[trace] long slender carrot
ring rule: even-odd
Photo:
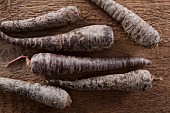
[[[133,40],[137,43],[145,47],[152,48],[156,46],[160,41],[160,36],[158,32],[150,25],[136,14],[119,4],[112,0],[91,0],[92,2],[101,8],[106,12],[114,19],[119,22],[120,22],[125,31],[130,35],[132,40]]]
[[[46,50],[51,51],[79,51],[83,52],[88,51],[102,51],[100,50],[111,48],[114,42],[114,35],[111,27],[104,25],[90,25],[92,26],[88,26],[76,29],[64,34],[58,34],[60,35],[42,37],[34,38],[22,38],[24,39],[19,38],[15,38],[11,37],[0,31],[0,33],[1,37],[10,43],[19,46],[21,46],[29,48],[34,48]]]
[[[71,98],[68,93],[64,90],[60,88],[58,88],[51,86],[42,85],[38,83],[32,83],[24,81],[12,79],[8,78],[0,77],[0,89],[11,92],[24,96],[49,106],[54,107],[61,109],[66,108],[64,107],[70,106],[70,105],[72,102]]]
[[[69,7],[64,7],[56,11],[51,12],[40,16],[34,17],[36,18],[31,18],[22,20],[8,21],[2,21],[0,24],[0,29],[1,31],[10,32],[17,32],[26,31],[39,30],[50,29],[48,28],[59,27],[66,26],[79,20],[80,20],[80,14],[78,10],[75,6],[67,6]]]
[[[40,54],[35,54],[31,59],[30,63],[31,71],[36,74],[39,74],[49,76],[65,75],[70,74],[74,74],[87,73],[99,71],[114,70],[122,68],[130,67],[135,66],[139,66],[151,64],[151,61],[147,59],[141,58],[83,58],[71,56],[67,56],[59,55],[48,53],[38,53]]]
[[[76,90],[114,90],[131,91],[140,91],[149,90],[152,86],[152,80],[153,80],[149,71],[145,70],[135,70],[137,71],[133,71],[123,74],[116,74],[103,76],[90,78],[75,81],[71,81],[53,80],[45,81],[46,84],[58,85],[58,86]]]

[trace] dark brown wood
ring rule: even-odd
[[[162,77],[164,81],[158,81],[154,82],[152,91],[147,92],[142,92],[128,93],[116,91],[76,91],[68,90],[72,98],[73,102],[70,108],[62,110],[55,109],[36,102],[21,96],[17,95],[7,92],[0,91],[0,112],[5,113],[65,113],[133,113],[152,113],[150,112],[159,113],[170,113],[170,81],[170,35],[169,31],[170,27],[169,21],[170,21],[170,0],[116,0],[116,1],[129,9],[133,10],[136,13],[154,27],[161,35],[161,42],[157,48],[153,49],[147,49],[138,45],[130,40],[129,36],[125,33],[120,24],[115,21],[108,15],[103,11],[88,0],[18,0],[5,0],[2,4],[0,0],[0,19],[4,18],[8,20],[20,19],[24,19],[44,14],[48,12],[56,10],[64,6],[73,5],[77,6],[81,12],[82,16],[82,20],[68,27],[64,27],[59,29],[51,29],[47,31],[27,33],[13,34],[7,34],[11,36],[28,37],[50,35],[54,35],[59,33],[63,33],[67,32],[76,28],[94,24],[106,24],[112,27],[114,31],[115,37],[115,43],[112,49],[100,52],[86,53],[63,53],[63,54],[80,56],[97,57],[121,57],[125,56],[142,57],[150,59],[153,63],[152,65],[143,67],[143,69],[148,69],[153,75]],[[0,76],[7,77],[29,81],[36,82],[42,82],[45,78],[41,76],[36,76],[31,73],[29,69],[27,69],[23,61],[18,62],[12,65],[8,68],[3,67],[6,63],[13,59],[22,54],[23,48],[16,47],[9,44],[5,40],[0,39]],[[90,75],[83,75],[78,79],[102,75],[110,73],[125,73],[136,68],[129,68],[124,70],[94,73]],[[64,80],[74,80],[79,78],[76,76],[65,76],[61,77],[58,77]],[[36,53],[41,52],[36,50],[29,50],[29,54],[30,56]]]

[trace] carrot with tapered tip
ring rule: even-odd
[[[13,92],[20,95],[25,96],[29,98],[44,104],[49,106],[54,107],[61,109],[66,108],[64,107],[70,106],[70,105],[72,102],[71,98],[68,93],[64,90],[60,88],[58,88],[51,86],[44,85],[37,83],[32,83],[24,81],[12,79],[8,78],[0,77],[0,89],[11,92]]]
[[[49,36],[34,38],[15,38],[11,37],[0,31],[0,36],[8,42],[15,45],[29,48],[33,48],[46,50],[51,51],[78,51],[82,52],[89,51],[87,52],[96,51],[102,51],[100,50],[111,48],[114,42],[114,36],[112,28],[108,26],[104,25],[90,25],[92,26],[81,27],[83,28],[78,28],[69,32],[64,34],[60,34],[53,36]]]
[[[42,30],[51,28],[58,27],[66,26],[79,20],[81,19],[80,14],[78,10],[75,6],[67,6],[69,7],[64,7],[56,11],[51,12],[37,17],[23,20],[7,21],[1,21],[0,26],[0,30],[6,32],[16,32],[27,31],[38,30]]]
[[[116,74],[103,76],[90,78],[75,81],[71,81],[55,80],[51,80],[43,82],[46,84],[56,85],[58,86],[67,88],[77,90],[114,90],[131,91],[141,91],[150,90],[152,86],[152,82],[153,80],[151,75],[149,71],[145,70],[135,70],[137,71],[133,71],[123,74]]]
[[[137,43],[145,47],[152,48],[156,46],[157,46],[160,41],[160,36],[158,32],[150,25],[136,14],[119,4],[112,0],[91,0],[92,2],[101,8],[111,16],[112,16],[112,18],[121,23],[122,26],[126,32],[130,35],[132,40],[133,40]]]
[[[40,54],[35,54],[31,59],[30,63],[30,67],[33,73],[38,74],[40,74],[50,76],[62,75],[73,74],[87,73],[99,71],[115,70],[117,69],[129,67],[146,65],[151,64],[151,61],[147,59],[141,58],[85,58],[70,56],[59,55],[48,53],[38,53]]]
[[[87,57],[85,58],[70,56],[59,55],[50,53],[40,53],[33,55],[30,61],[28,59],[27,62],[29,62],[29,66],[34,74],[38,74],[42,75],[49,76],[66,75],[79,74],[94,72],[100,71],[115,70],[117,69],[131,67],[136,66],[140,66],[147,65],[151,64],[151,61],[147,59],[143,58],[89,58]],[[8,66],[17,60],[14,60],[7,65]],[[24,57],[19,57],[22,58],[27,58],[27,56],[22,56]]]

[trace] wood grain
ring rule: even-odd
[[[115,0],[119,3],[127,7],[135,12],[154,27],[154,28],[158,30],[161,35],[162,39],[158,47],[154,49],[147,49],[138,45],[131,41],[127,34],[123,30],[120,25],[120,24],[111,19],[112,18],[88,0],[0,0],[0,19],[5,18],[3,19],[10,20],[23,19],[37,16],[52,11],[56,10],[64,6],[73,5],[78,7],[82,15],[82,20],[71,26],[65,27],[58,29],[51,29],[47,31],[42,31],[27,33],[14,34],[10,33],[9,35],[23,37],[27,36],[31,37],[35,36],[50,35],[67,32],[72,29],[88,25],[97,24],[106,24],[113,27],[113,30],[115,34],[115,44],[112,49],[100,52],[88,53],[61,53],[63,54],[79,56],[102,57],[124,57],[128,56],[141,57],[147,58],[153,61],[153,64],[150,66],[143,67],[143,69],[148,69],[154,75],[158,76],[163,77],[163,81],[154,82],[152,91],[146,92],[140,92],[128,93],[116,91],[78,91],[68,90],[68,91],[72,97],[73,103],[68,109],[60,110],[43,105],[31,100],[21,96],[7,92],[0,91],[0,112],[3,113],[72,113],[144,113],[169,113],[170,111],[170,51],[170,31],[169,33],[170,25],[170,0],[124,0]],[[14,58],[15,58],[21,54],[25,48],[16,47],[6,43],[2,38],[0,41],[0,60],[1,64],[0,69],[0,76],[8,77],[13,78],[20,79],[33,82],[40,82],[46,78],[40,76],[36,76],[31,73],[30,70],[25,67],[24,61],[17,62],[9,68],[3,68],[4,64]],[[106,72],[96,73],[90,75],[70,76],[57,77],[62,79],[73,80],[81,78],[86,78],[92,76],[97,76],[110,73],[123,73],[134,69],[129,68],[122,70]],[[29,50],[29,56],[42,51],[38,50]]]

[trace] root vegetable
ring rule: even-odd
[[[137,43],[145,47],[152,48],[156,46],[160,41],[160,36],[158,32],[150,25],[136,14],[119,4],[112,0],[91,0],[92,2],[101,8],[106,12],[114,19],[119,22],[120,22],[125,31],[130,35],[132,40],[133,40]]]
[[[70,81],[54,80],[47,81],[44,83],[48,84],[51,84],[60,86],[71,89],[80,90],[114,90],[131,91],[140,91],[149,90],[152,86],[152,78],[150,72],[146,70],[135,70],[137,71],[132,71],[128,73],[122,74],[117,74],[102,76],[98,77],[90,78],[74,81]]]
[[[1,31],[10,32],[19,32],[26,31],[39,30],[50,29],[48,28],[59,27],[66,26],[79,20],[80,19],[80,15],[78,9],[74,6],[69,6],[60,9],[56,11],[51,12],[37,17],[23,20],[7,21],[2,21],[0,24],[0,29]]]
[[[64,34],[54,35],[56,36],[50,36],[35,38],[23,38],[25,39],[18,38],[14,38],[6,35],[5,33],[1,32],[0,33],[1,37],[10,43],[14,45],[21,46],[28,48],[35,48],[42,49],[50,51],[79,51],[83,52],[88,51],[102,51],[100,50],[111,48],[114,42],[114,37],[113,32],[111,27],[104,25],[90,25],[92,26],[88,26],[76,29]]]
[[[31,59],[30,63],[31,71],[35,74],[40,74],[48,76],[55,76],[60,75],[75,74],[86,73],[100,71],[112,70],[129,67],[135,66],[139,66],[151,64],[151,61],[143,58],[81,58],[79,57],[77,58],[73,56],[67,56],[59,55],[48,53],[38,53],[40,54],[35,54]]]
[[[72,103],[71,97],[69,95],[65,90],[51,86],[42,85],[38,83],[32,83],[24,81],[18,80],[7,78],[0,77],[0,89],[7,91],[13,92],[20,95],[25,96],[39,102],[49,106],[58,108],[62,109],[68,106]]]

